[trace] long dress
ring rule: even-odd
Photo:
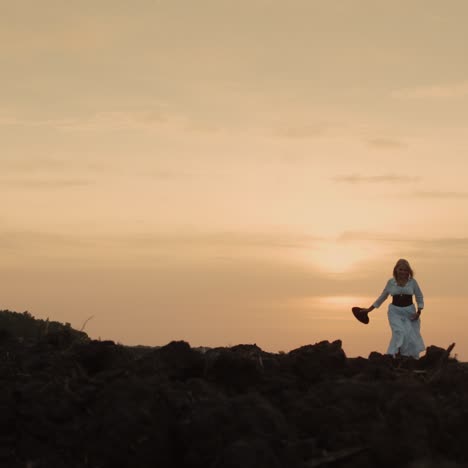
[[[388,318],[392,333],[392,336],[388,347],[387,354],[395,355],[399,353],[404,356],[419,357],[419,353],[425,350],[425,345],[420,332],[421,323],[421,319],[413,320],[409,319],[416,311],[414,303],[408,306],[400,307],[393,304],[389,304],[388,311]],[[420,309],[424,308],[424,300],[422,292],[417,282],[414,278],[410,278],[404,286],[399,286],[394,278],[388,279],[388,281],[382,293],[372,305],[377,309],[386,300],[389,295],[394,296],[401,294],[415,296],[418,307]]]

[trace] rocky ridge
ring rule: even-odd
[[[75,333],[66,326],[25,338],[0,328],[0,376],[1,384],[0,465],[15,468],[94,467],[281,468],[348,467],[376,466],[385,467],[455,467],[468,465],[468,446],[465,441],[468,407],[468,366],[449,356],[451,351],[431,346],[421,359],[394,358],[374,352],[367,358],[347,358],[340,341],[310,344],[286,353],[267,353],[253,343],[226,348],[196,349],[182,341],[174,341],[160,348],[128,347],[113,342],[91,340],[82,332]]]

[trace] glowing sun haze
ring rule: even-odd
[[[325,339],[341,339],[348,356],[386,350],[390,335],[385,304],[371,315],[371,326],[363,327],[349,314],[352,305],[369,306],[382,290],[398,257],[410,260],[426,298],[422,327],[425,343],[446,346],[455,340],[459,357],[468,360],[467,294],[468,198],[466,163],[468,152],[468,60],[467,3],[463,1],[290,0],[183,0],[84,0],[77,2],[18,0],[2,4],[0,18],[0,188],[0,283],[1,309],[29,311],[37,317],[72,323],[78,329],[89,316],[87,334],[128,344],[162,345],[173,339],[185,339],[195,346],[218,346],[254,342],[268,351],[286,350]]]

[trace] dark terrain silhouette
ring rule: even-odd
[[[367,358],[347,358],[339,341],[325,341],[278,354],[264,352],[254,344],[239,345],[227,348],[195,349],[184,341],[174,341],[162,347],[128,347],[109,341],[96,341],[67,325],[36,320],[29,314],[0,311],[0,372],[1,386],[0,465],[13,468],[95,467],[280,468],[345,467],[378,466],[382,467],[465,466],[468,462],[466,431],[468,404],[468,366],[448,356],[451,351],[431,346],[422,359],[394,358],[374,352]]]

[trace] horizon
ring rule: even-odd
[[[347,353],[342,341],[339,337],[334,339],[322,340],[309,343],[305,343],[295,348],[285,350],[281,349],[275,350],[270,350],[264,349],[256,343],[229,343],[225,345],[213,346],[195,345],[185,340],[181,340],[174,339],[163,343],[150,345],[138,344],[139,343],[130,344],[112,340],[116,345],[121,346],[128,347],[160,348],[168,345],[173,342],[186,342],[192,349],[202,349],[204,353],[208,349],[229,348],[237,346],[256,346],[264,352],[275,354],[289,353],[302,347],[313,346],[323,342],[333,343],[335,341],[340,341],[342,344],[342,348],[347,358],[354,358],[359,357],[368,358],[371,353],[377,352],[381,354],[385,354],[385,352],[372,350],[362,353],[351,355]],[[69,323],[63,323],[58,321],[50,320],[49,317],[44,318],[36,317],[29,311],[0,310],[2,312],[17,314],[21,315],[26,313],[32,320],[39,320],[43,322],[52,322],[57,323],[63,326],[70,326],[74,330],[81,333],[83,332],[90,340],[103,341],[100,336],[96,337],[89,336],[86,331],[86,327],[91,320],[95,317],[89,316],[82,324],[80,328],[74,327]],[[460,362],[463,362],[456,351],[452,356]],[[426,349],[432,346],[436,346],[439,348],[446,349],[441,346],[427,344]],[[425,351],[423,351],[420,357],[425,356]],[[456,343],[452,344],[456,347]],[[450,345],[451,351],[453,349]]]
[[[179,0],[124,2],[83,0],[78,7],[53,1],[20,0],[3,6],[1,19],[2,98],[0,102],[0,178],[3,202],[0,206],[0,309],[30,312],[34,317],[70,323],[76,328],[92,315],[86,331],[93,338],[109,339],[123,344],[157,346],[182,338],[195,347],[255,343],[268,352],[286,351],[319,341],[341,339],[347,356],[368,356],[372,351],[385,352],[390,338],[386,303],[371,313],[371,323],[365,327],[351,316],[351,306],[369,307],[380,294],[398,258],[408,258],[426,299],[421,331],[425,344],[447,348],[453,341],[459,360],[468,361],[467,302],[468,212],[466,182],[468,76],[466,19],[468,3],[456,0],[447,5],[434,0],[380,4],[367,0],[337,2],[294,0],[286,4],[265,0],[201,0],[195,5]]]

